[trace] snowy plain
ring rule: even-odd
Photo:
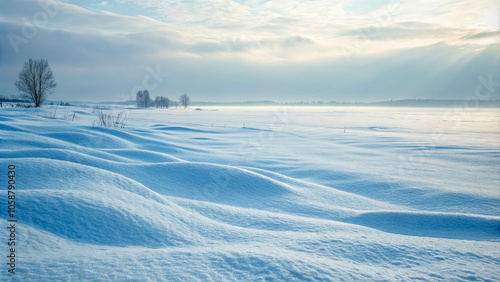
[[[7,165],[16,165],[18,229],[16,277],[7,273],[5,262],[0,278],[37,281],[61,280],[216,281],[268,280],[385,281],[498,281],[500,274],[500,115],[499,109],[478,109],[330,107],[208,107],[200,111],[192,109],[137,109],[133,107],[101,106],[104,113],[126,111],[128,118],[126,128],[104,128],[91,126],[97,116],[94,108],[45,106],[40,109],[0,108],[0,183],[5,187]],[[0,206],[4,223],[7,219],[6,188]],[[1,238],[9,238],[8,230],[2,227]],[[53,114],[68,120],[48,119]],[[9,246],[3,243],[2,256]]]

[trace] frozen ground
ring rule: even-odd
[[[6,188],[8,164],[16,165],[18,223],[15,277],[20,280],[45,281],[56,280],[169,280],[180,281],[203,280],[273,280],[406,281],[410,280],[445,281],[498,281],[500,274],[500,116],[498,109],[459,111],[448,109],[347,108],[212,108],[201,111],[118,108],[106,108],[107,112],[126,111],[129,119],[125,129],[92,128],[96,116],[91,108],[59,107],[57,117],[77,113],[74,121],[43,118],[56,110],[48,106],[41,109],[0,109],[0,183]],[[2,242],[3,265],[0,280],[11,279],[6,266],[7,244]],[[6,193],[4,188],[0,208],[5,226],[7,217]],[[1,228],[1,238],[8,238],[7,228]]]

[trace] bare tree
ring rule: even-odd
[[[153,100],[151,98],[150,94],[148,90],[145,90],[143,91],[144,95],[144,101],[145,107],[149,107],[153,104]]]
[[[23,67],[18,76],[15,85],[23,98],[31,100],[35,105],[35,107],[39,107],[49,95],[53,93],[54,89],[57,85],[52,72],[46,59],[33,60],[31,57],[29,60],[25,62]]]
[[[154,107],[161,108],[169,108],[170,106],[171,101],[167,98],[163,96],[156,96],[154,101],[153,102]]]
[[[136,102],[138,107],[148,108],[153,102],[150,97],[150,94],[148,90],[143,90],[145,91],[138,91],[136,95]]]
[[[144,95],[142,90],[139,90],[136,95],[136,101],[137,107],[143,107]]]
[[[190,97],[186,94],[185,93],[180,96],[179,101],[180,105],[181,105],[185,108],[187,108],[189,105],[191,101]]]
[[[160,96],[156,96],[155,100],[154,101],[154,107],[159,108],[161,108],[161,98]]]
[[[167,108],[171,107],[170,106],[171,101],[167,98],[162,96],[161,99],[161,103],[162,107]]]

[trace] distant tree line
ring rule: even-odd
[[[54,106],[52,105],[66,106],[70,106],[72,105],[68,102],[59,101],[61,102],[59,103],[49,102],[51,103],[48,105]]]
[[[191,101],[190,97],[185,93],[180,96],[178,101],[172,100],[166,97],[162,96],[156,96],[154,100],[152,100],[150,93],[147,89],[145,90],[141,90],[137,92],[136,97],[136,101],[137,107],[144,108],[152,107],[161,108],[177,107],[180,105],[185,108],[186,108],[190,105]]]
[[[0,108],[3,108],[4,106],[9,107],[9,106],[12,107],[16,106],[17,107],[23,107],[25,108],[32,107],[25,104],[30,102],[30,101],[17,98],[9,98],[1,96],[0,97]]]
[[[31,101],[29,100],[17,98],[9,98],[0,96],[0,102],[13,103],[28,103]]]
[[[20,94],[21,99],[12,99],[0,97],[0,108],[3,102],[18,103],[32,102],[35,107],[39,107],[46,100],[48,96],[54,93],[54,90],[57,85],[54,76],[46,59],[41,59],[35,60],[31,58],[24,63],[23,67],[19,73],[15,85]],[[500,100],[451,100],[429,99],[420,99],[392,100],[388,101],[366,103],[360,102],[337,102],[333,101],[327,102],[320,101],[304,102],[284,102],[278,103],[270,101],[255,101],[228,103],[197,102],[197,105],[243,105],[247,106],[276,105],[296,105],[301,106],[306,105],[323,106],[372,106],[395,107],[453,107],[466,105],[476,107],[500,107]],[[178,101],[162,96],[156,96],[154,101],[147,89],[136,92],[136,103],[138,107],[145,108],[152,107],[163,108],[176,107],[180,106],[187,108],[191,103],[190,97],[185,93],[179,96]],[[59,105],[64,106],[68,106],[71,104],[60,101]],[[50,105],[54,105],[53,101]]]

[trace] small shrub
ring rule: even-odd
[[[71,114],[67,114],[61,117],[57,117],[56,114],[57,112],[57,108],[56,108],[53,113],[42,117],[50,119],[69,120],[74,121],[76,118],[77,120],[76,113]]]
[[[63,116],[61,119],[65,120],[69,120],[74,121],[76,118],[77,120],[76,113],[72,113],[74,114],[68,114]]]
[[[107,114],[102,111],[98,111],[97,114],[98,114],[98,118],[97,119],[93,121],[92,125],[93,127],[98,126],[108,128],[115,127],[120,128],[124,128],[126,124],[127,119],[126,112],[122,111],[115,115],[111,112]]]
[[[50,119],[56,119],[57,107],[55,108],[53,113],[45,116],[42,116],[42,117]]]

